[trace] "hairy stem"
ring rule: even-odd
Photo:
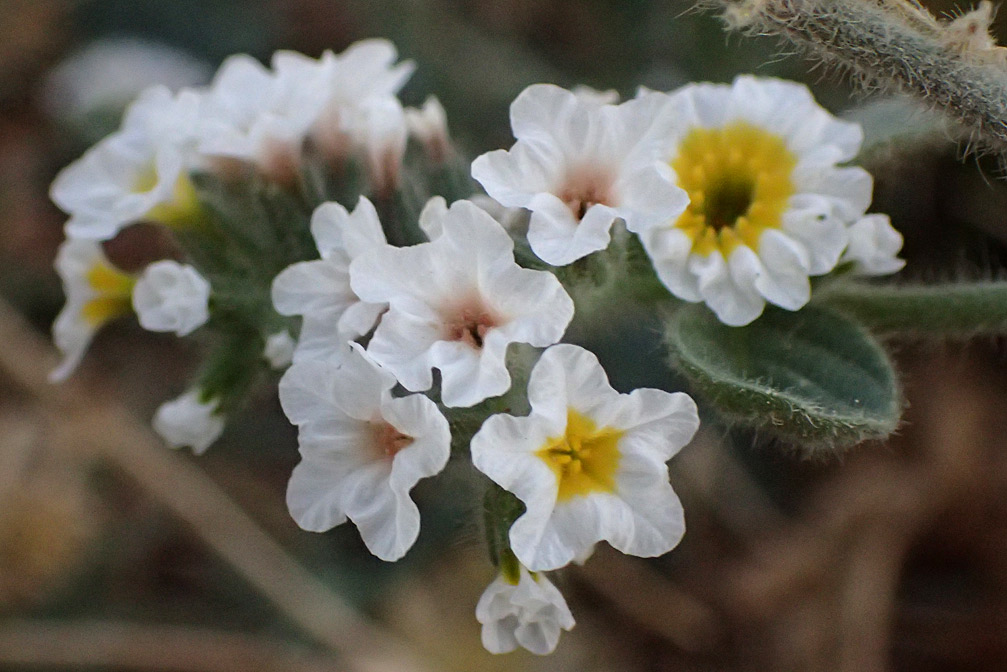
[[[985,334],[990,335],[1007,333],[1007,281],[1001,282],[973,283],[927,286],[872,286],[855,284],[829,288],[815,299],[863,321],[875,332],[882,335],[903,335],[938,338],[955,337],[964,338]]]
[[[904,0],[700,0],[699,7],[719,10],[728,28],[751,34],[780,36],[794,45],[802,54],[851,73],[853,79],[866,88],[908,92],[941,109],[963,125],[969,140],[987,149],[1007,156],[1007,50],[995,45],[987,33],[993,10],[985,1],[977,9],[950,22],[939,22],[918,4]]]

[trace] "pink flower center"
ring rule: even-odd
[[[557,196],[563,201],[578,220],[582,219],[590,207],[596,204],[612,205],[613,198],[611,177],[593,168],[581,168],[570,172],[567,176],[565,183],[557,192]]]
[[[445,327],[444,340],[462,342],[476,349],[481,349],[484,343],[485,335],[493,328],[501,323],[500,319],[477,297],[453,306],[445,312]]]
[[[415,438],[401,432],[387,422],[372,423],[372,428],[375,448],[380,456],[388,458],[393,458],[398,452],[412,443]]]

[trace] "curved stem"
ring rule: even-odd
[[[1002,154],[1007,154],[1007,73],[1004,49],[993,44],[988,34],[990,15],[988,3],[954,21],[940,22],[918,4],[897,0],[893,2],[854,0],[699,0],[698,6],[719,9],[728,28],[755,35],[773,35],[786,39],[803,54],[850,73],[855,82],[870,90],[884,89],[908,92],[942,109],[965,126],[966,137]]]

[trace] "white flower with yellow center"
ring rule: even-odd
[[[142,219],[177,226],[191,225],[198,214],[197,196],[187,173],[195,161],[194,148],[200,96],[192,91],[183,91],[174,96],[166,87],[158,86],[144,91],[126,112],[121,129],[98,143],[57,175],[50,192],[51,199],[71,217],[65,226],[68,237],[109,240],[126,226]]]
[[[527,87],[511,105],[511,124],[517,143],[509,150],[497,150],[478,157],[472,164],[472,174],[493,198],[506,207],[524,207],[532,212],[527,237],[532,250],[546,263],[561,266],[609,246],[611,224],[621,217],[632,230],[642,230],[667,222],[682,213],[688,201],[685,192],[668,180],[667,169],[651,152],[639,151],[639,143],[650,123],[640,104],[634,101],[618,106],[603,104],[552,85],[540,84]]]
[[[537,655],[547,655],[555,650],[562,630],[570,631],[576,623],[560,591],[541,573],[532,574],[524,566],[518,566],[519,575],[514,576],[509,572],[502,572],[485,590],[476,607],[476,618],[482,625],[482,643],[489,652],[496,654],[511,652],[520,646]]]
[[[424,391],[433,385],[432,368],[441,372],[441,398],[447,407],[468,407],[508,391],[512,381],[505,362],[508,344],[518,342],[544,348],[560,340],[574,313],[574,303],[552,273],[521,268],[514,262],[513,241],[492,217],[469,201],[458,201],[445,210],[433,206],[426,210],[424,229],[437,236],[430,242],[404,248],[382,246],[355,258],[350,267],[350,287],[364,301],[389,304],[368,346],[368,353],[411,391]]]
[[[680,216],[654,226],[640,227],[629,221],[629,229],[639,234],[660,279],[674,295],[691,302],[705,301],[725,324],[740,326],[759,317],[766,302],[791,310],[802,308],[810,298],[809,276],[823,275],[834,268],[848,242],[847,226],[862,215],[871,201],[872,177],[861,168],[837,166],[855,157],[863,137],[859,125],[836,119],[816,104],[807,88],[800,84],[745,76],[736,78],[732,85],[693,84],[668,95],[650,92],[640,94],[648,106],[661,109],[655,120],[652,140],[670,164],[676,184],[689,193],[690,205]]]
[[[194,267],[169,260],[163,260],[152,263],[144,269],[133,290],[132,304],[142,327],[152,331],[173,332],[180,336],[186,336],[207,322],[209,315],[208,303],[211,290],[210,284]]]
[[[201,390],[192,389],[175,399],[164,403],[157,410],[152,422],[153,429],[173,448],[190,447],[195,454],[203,454],[219,437],[225,428],[225,418],[218,412],[219,400],[206,398]]]
[[[683,509],[669,482],[666,462],[690,441],[699,424],[696,405],[688,395],[644,388],[622,395],[613,389],[595,355],[577,346],[561,344],[546,350],[532,372],[527,392],[532,411],[526,418],[500,414],[489,417],[471,441],[471,453],[474,466],[523,501],[527,511],[512,525],[509,536],[512,550],[520,562],[534,572],[557,569],[576,559],[584,559],[596,542],[604,540],[622,552],[645,557],[659,556],[675,547],[684,532]]]
[[[49,376],[53,382],[63,381],[75,370],[98,329],[111,320],[132,312],[131,297],[135,282],[135,277],[114,267],[105,256],[99,243],[85,240],[68,239],[61,245],[55,261],[55,267],[62,280],[66,303],[53,324],[52,330],[54,343],[63,355],[61,363]]]
[[[376,210],[368,199],[362,196],[352,214],[335,202],[321,204],[312,215],[310,227],[322,259],[295,263],[276,276],[272,288],[272,302],[281,315],[300,315],[304,317],[297,347],[293,355],[293,362],[326,357],[342,350],[347,342],[370,331],[387,305],[381,303],[369,303],[361,300],[350,286],[349,264],[353,259],[368,250],[384,246],[386,241]]]
[[[292,515],[302,529],[323,532],[350,519],[357,527],[368,549],[382,560],[393,561],[401,558],[418,538],[421,514],[408,494],[420,479],[438,474],[448,462],[450,450],[449,424],[433,402],[423,395],[392,397],[395,377],[375,365],[355,343],[332,359],[292,364],[279,383],[280,402],[289,420],[299,426],[299,444],[302,460],[292,473],[286,497]]]

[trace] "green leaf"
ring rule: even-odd
[[[711,311],[703,305],[688,305],[675,312],[667,321],[666,336],[673,365],[687,377],[696,393],[729,421],[740,423],[811,451],[851,446],[865,440],[885,438],[897,427],[902,406],[898,380],[886,353],[864,328],[838,313],[810,306],[795,313],[770,308],[753,324],[739,328],[722,325]]]

